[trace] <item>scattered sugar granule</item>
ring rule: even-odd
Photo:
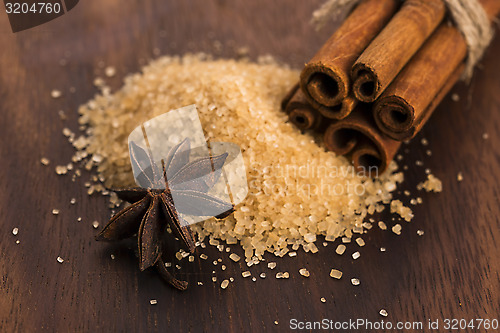
[[[151,299],[150,302],[151,305],[156,305],[157,304],[157,300],[155,299]]]
[[[67,174],[68,171],[67,166],[63,165],[59,165],[55,167],[55,170],[56,174],[61,175]]]
[[[60,98],[62,96],[62,92],[59,90],[54,89],[54,90],[51,91],[51,97],[55,99],[58,98]]]
[[[420,190],[424,189],[428,192],[432,191],[435,192],[441,192],[442,190],[442,183],[438,178],[431,174],[429,174],[426,181],[422,182],[417,185],[417,189]]]
[[[115,255],[113,254],[110,255],[110,256],[113,261],[115,259]]]
[[[226,289],[227,288],[229,284],[229,280],[226,279],[222,281],[221,286],[222,289]]]
[[[423,236],[424,235],[424,231],[422,230],[417,230],[417,235],[419,236]]]
[[[352,254],[352,258],[355,260],[359,258],[360,257],[360,253],[361,252],[357,251]]]
[[[215,277],[212,277],[212,281],[215,282],[217,281],[217,277],[213,276]]]
[[[72,205],[76,203],[76,198],[72,198],[70,201],[70,202]]]
[[[257,281],[256,277],[252,277],[252,281],[255,282]]]
[[[183,256],[182,258],[182,253],[180,252],[176,252],[175,256],[177,260],[182,260]]]
[[[200,258],[204,260],[208,259],[208,256],[207,255],[202,253],[201,255],[200,253]]]
[[[384,223],[386,222],[380,221],[379,220],[378,225],[381,230],[385,230],[387,229],[387,225]]]
[[[199,281],[198,280],[197,285],[202,286],[203,284],[203,282]]]
[[[337,279],[341,279],[343,273],[339,270],[335,269],[332,269],[330,273],[330,277]]]
[[[96,229],[99,227],[99,222],[98,221],[94,221],[92,224],[93,228]]]
[[[326,246],[327,248],[328,244],[327,242],[323,242],[322,244],[325,248]]]
[[[242,277],[245,278],[249,277],[251,276],[251,272],[249,271],[246,271],[242,272]]]
[[[58,215],[60,212],[60,210],[58,209],[53,209],[52,212],[53,215]]]
[[[418,160],[414,163],[418,166],[423,166],[423,161]]]
[[[274,322],[275,325],[278,325],[278,321],[276,319]]]
[[[297,254],[297,252],[293,251],[294,252],[290,252],[287,254],[291,257],[295,257]]]
[[[16,242],[16,244],[20,244],[20,240],[16,240],[15,244]]]
[[[18,234],[19,230],[16,226],[15,228],[12,229],[12,233],[14,236]]]
[[[67,117],[64,111],[63,110],[59,110],[58,113],[59,116],[61,120],[66,120],[67,118]]]
[[[276,266],[276,262],[269,262],[267,266],[268,266],[269,269],[274,269]]]
[[[46,166],[50,164],[50,160],[47,158],[43,157],[43,159],[42,157],[40,161],[41,163],[41,164]]]
[[[216,260],[215,261],[214,259],[213,264],[215,267],[218,263],[218,261]]]
[[[428,156],[432,156],[432,151],[430,150],[426,150],[426,155]]]
[[[384,317],[387,317],[388,315],[387,311],[385,309],[381,309],[379,312],[380,315]]]
[[[115,76],[116,72],[116,71],[115,67],[111,66],[107,66],[105,69],[105,74],[107,77],[111,77]]]
[[[361,247],[365,246],[365,241],[361,238],[357,238],[356,241],[357,244]]]
[[[392,200],[390,205],[390,209],[391,213],[396,213],[399,215],[408,222],[414,217],[412,210],[408,207],[404,206],[402,202],[399,200]]]
[[[457,181],[459,182],[463,181],[463,176],[462,172],[459,172],[457,175]]]
[[[392,227],[392,231],[396,234],[399,235],[401,234],[402,226],[399,224],[397,224]]]
[[[369,230],[373,227],[372,223],[366,222],[365,222],[362,224],[365,229]]]
[[[289,277],[289,273],[287,272],[279,272],[277,273],[276,274],[276,279],[288,279]]]
[[[266,272],[265,274],[264,272],[260,274],[260,278],[265,279],[266,277]]]
[[[482,137],[485,141],[486,140],[489,138],[489,134],[487,133],[483,133]]]
[[[170,262],[165,262],[165,267],[167,267],[167,268],[172,266],[172,263]]]
[[[309,277],[310,275],[309,271],[305,268],[301,268],[299,271],[300,275],[304,276],[305,277]]]
[[[60,263],[62,264],[64,261],[64,259],[59,256],[58,256],[56,260]]]
[[[188,261],[190,262],[194,262],[194,258],[195,259],[193,255],[189,255],[188,257]],[[224,268],[222,269],[225,269],[225,266],[223,265]]]
[[[385,247],[381,247],[380,250],[380,252],[386,252],[386,248]]]
[[[360,284],[360,280],[356,278],[352,278],[351,281],[352,285],[356,286]]]
[[[336,251],[337,254],[341,255],[345,252],[346,248],[346,246],[342,244],[341,244],[337,246]]]
[[[452,101],[457,102],[461,101],[460,100],[460,96],[456,93],[453,93],[451,96]]]
[[[421,140],[421,144],[424,146],[427,146],[428,144],[428,140],[426,138],[422,138]]]
[[[351,238],[349,237],[342,237],[342,243],[349,243],[351,242]]]
[[[225,265],[221,265],[221,270],[224,270],[222,271],[226,270],[226,266]]]
[[[323,297],[319,299],[321,300],[320,301],[323,303],[327,302],[325,301],[327,300]]]
[[[105,85],[105,81],[101,78],[100,77],[96,77],[93,82],[94,86],[99,87],[103,87]]]
[[[230,282],[234,282],[234,278],[232,277],[230,277],[229,280]]]

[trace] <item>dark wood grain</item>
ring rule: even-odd
[[[67,14],[45,25],[15,34],[11,32],[5,12],[0,13],[0,232],[0,332],[141,331],[182,332],[287,330],[290,318],[313,321],[327,318],[337,321],[362,318],[372,321],[384,319],[378,313],[381,308],[387,309],[391,321],[424,321],[448,318],[498,318],[500,311],[499,243],[500,109],[500,37],[495,38],[470,86],[460,84],[452,90],[462,98],[457,103],[447,97],[420,135],[404,148],[402,165],[408,165],[405,181],[398,196],[407,203],[409,199],[400,192],[407,189],[423,198],[423,205],[414,207],[415,217],[411,223],[405,223],[402,236],[374,228],[364,236],[367,244],[363,249],[352,243],[343,257],[334,254],[335,242],[314,255],[300,252],[296,258],[277,259],[279,271],[290,271],[290,280],[277,280],[269,274],[265,280],[252,281],[241,277],[243,263],[236,264],[213,248],[203,250],[213,260],[222,256],[228,268],[224,273],[217,267],[218,284],[211,282],[213,266],[210,261],[183,262],[182,276],[192,283],[187,292],[177,292],[162,282],[154,272],[140,272],[130,243],[104,244],[93,241],[96,231],[91,224],[95,219],[104,223],[109,216],[106,199],[87,195],[82,184],[90,177],[87,173],[73,183],[69,176],[57,176],[53,166],[68,162],[73,151],[60,132],[64,126],[77,130],[77,106],[94,96],[93,78],[103,72],[100,63],[116,66],[119,74],[109,82],[116,89],[127,73],[136,71],[157,53],[166,54],[205,51],[219,56],[234,57],[238,47],[248,46],[251,58],[267,53],[299,69],[313,55],[334,28],[334,24],[317,34],[308,23],[311,14],[321,1],[220,1],[85,0]],[[425,178],[426,167],[443,181],[443,194],[416,192],[416,184]],[[332,267],[341,269],[345,276],[339,281],[329,278]],[[220,289],[220,280],[234,276],[236,281],[226,290]],[[56,100],[49,97],[52,89],[62,89],[63,97]],[[261,264],[250,269],[255,276],[268,269]],[[308,280],[297,273],[303,266],[312,272]],[[43,155],[52,161],[48,168],[39,163]],[[362,256],[354,262],[349,254],[359,249]],[[67,121],[59,120],[57,110],[66,110]],[[350,277],[358,277],[362,284],[356,287],[350,284]],[[464,172],[464,182],[456,182],[457,172]],[[431,143],[426,147],[419,142],[424,136]],[[52,208],[60,208],[60,216],[51,215]],[[418,228],[426,231],[422,238],[416,235]],[[158,305],[150,306],[149,299],[158,299]],[[14,227],[19,227],[18,237],[11,234]],[[424,160],[424,166],[416,166],[415,160]],[[65,259],[62,265],[56,261],[58,255]],[[74,206],[69,201],[73,196],[78,201]],[[381,246],[388,248],[384,254],[378,250]],[[62,58],[68,62],[64,67],[59,64]],[[426,149],[432,150],[432,157],[425,154]],[[484,132],[489,134],[487,141],[482,138]],[[380,217],[390,222],[389,214]]]

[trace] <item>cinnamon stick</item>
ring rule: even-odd
[[[328,127],[324,135],[324,143],[327,149],[334,152],[338,155],[345,155],[352,160],[356,170],[364,172],[372,177],[380,174],[384,172],[393,158],[402,142],[393,140],[384,135],[377,127],[374,121],[368,105],[359,104],[355,111],[345,118],[334,122]]]
[[[442,0],[406,0],[400,9],[381,32],[363,52],[354,64],[352,70],[353,92],[357,99],[364,102],[372,102],[376,100],[436,28],[444,17],[446,10]]]
[[[325,117],[331,119],[342,119],[346,117],[350,114],[357,104],[357,100],[351,96],[344,98],[341,103],[335,106],[331,107],[319,106],[318,111]]]
[[[459,79],[464,67],[463,63],[467,55],[467,46],[460,32],[454,27],[443,23],[433,34],[380,97],[377,101],[374,108],[374,115],[376,123],[382,131],[395,140],[406,140],[415,136],[426,122],[439,103]],[[500,12],[500,1],[485,0],[480,2],[491,20]]]
[[[398,5],[398,0],[364,0],[356,7],[339,28],[327,41],[311,60],[306,65],[302,72],[300,81],[301,87],[310,103],[316,108],[322,107],[334,107],[338,105],[348,96],[350,84],[349,74],[353,63],[370,42],[383,28],[397,9]]]
[[[282,108],[288,115],[290,121],[297,127],[302,130],[317,129],[324,124],[324,120],[320,113],[312,107],[307,100],[298,85],[292,88],[293,95],[289,97],[290,93],[284,98],[282,104]]]

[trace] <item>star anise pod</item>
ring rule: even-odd
[[[188,223],[178,213],[196,216],[215,216],[222,219],[233,212],[233,205],[207,193],[217,182],[221,174],[221,169],[225,162],[228,154],[200,158],[190,162],[190,139],[186,139],[172,149],[162,163],[161,168],[154,162],[150,151],[142,148],[133,142],[130,143],[131,162],[134,169],[140,171],[136,177],[137,183],[144,187],[131,188],[114,190],[120,199],[132,204],[113,216],[96,238],[98,240],[118,240],[127,238],[137,235],[141,271],[155,265],[161,276],[169,283],[178,289],[183,290],[187,289],[187,282],[176,279],[168,272],[162,259],[162,241],[167,225],[184,244],[192,254],[195,249],[194,238]]]

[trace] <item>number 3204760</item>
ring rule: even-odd
[[[6,2],[5,5],[7,14],[24,14],[31,13],[50,14],[54,13],[56,14],[60,13],[62,8],[60,3],[50,3],[40,2],[31,4],[25,3],[10,3]]]

